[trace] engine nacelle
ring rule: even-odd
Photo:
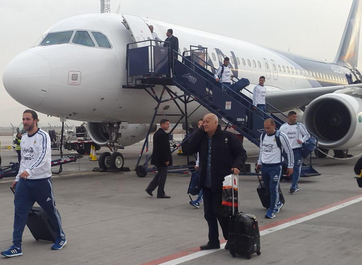
[[[149,124],[135,124],[121,123],[117,135],[116,140],[116,144],[120,146],[128,146],[140,141],[144,139],[146,135],[149,128]],[[107,128],[107,124],[105,123],[87,122],[87,130],[88,134],[95,143],[101,146],[105,146],[108,145],[110,139],[109,134]]]
[[[333,93],[321,96],[311,102],[306,109],[304,113],[303,120],[308,130],[316,135],[319,139],[319,145],[324,148],[344,150],[355,146],[361,144],[362,140],[362,99],[345,94]]]

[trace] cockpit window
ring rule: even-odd
[[[94,47],[95,45],[90,36],[88,32],[86,31],[77,31],[74,36],[73,41],[73,43],[80,44],[82,45]]]
[[[59,44],[69,43],[71,37],[73,33],[73,31],[65,31],[63,32],[49,33],[41,43],[40,45],[43,46],[45,46]]]
[[[97,42],[99,47],[107,48],[111,48],[111,45],[108,40],[106,36],[103,34],[99,32],[92,32],[93,35],[96,41]]]

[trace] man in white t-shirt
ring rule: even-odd
[[[274,218],[276,214],[280,211],[284,204],[279,201],[279,185],[282,172],[282,152],[284,151],[287,155],[288,164],[287,177],[293,173],[293,161],[294,163],[293,153],[287,137],[284,133],[276,130],[276,125],[274,120],[270,118],[265,120],[264,125],[265,133],[260,136],[260,151],[256,170],[262,170],[262,178],[266,189],[269,189],[270,193],[270,206],[264,218],[270,219]]]
[[[231,85],[231,80],[233,76],[233,74],[230,67],[229,66],[230,59],[227,57],[224,58],[224,63],[218,68],[214,76],[214,77],[216,81],[226,85]]]
[[[265,77],[264,76],[260,76],[258,85],[254,87],[253,92],[253,103],[254,109],[259,109],[265,113],[267,111],[266,106],[266,100],[265,102],[266,94],[266,90],[264,86],[265,81]]]
[[[292,177],[292,183],[289,192],[291,195],[295,192],[299,191],[298,183],[300,176],[302,164],[302,144],[307,141],[311,137],[305,126],[301,123],[297,123],[297,115],[295,111],[290,111],[288,114],[288,121],[281,126],[280,130],[287,135],[290,144],[293,150],[294,158],[294,165]]]

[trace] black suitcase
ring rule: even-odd
[[[261,254],[260,249],[260,236],[258,222],[255,216],[251,214],[247,214],[240,212],[235,214],[235,209],[233,206],[232,211],[233,215],[230,217],[229,226],[229,234],[228,238],[229,250],[230,254],[234,257],[237,255],[242,255],[249,259],[250,259],[252,254],[255,253],[259,256]],[[235,195],[232,191],[232,198],[233,202],[232,205],[234,205]]]
[[[259,231],[258,222],[255,216],[251,214],[245,214],[240,212],[240,213],[235,214],[230,218],[229,231],[229,237],[228,241],[230,249],[229,248],[230,253],[234,258],[236,255],[240,255],[244,256],[248,259],[250,259],[252,254],[255,253],[259,256],[261,254],[260,239],[260,235]]]
[[[40,207],[38,207],[34,206],[29,213],[27,224],[28,227],[31,233],[36,240],[43,240],[55,242],[57,235],[45,211]]]
[[[257,188],[257,192],[259,196],[261,202],[264,208],[268,209],[270,206],[270,192],[266,189],[264,184],[262,180],[260,178],[258,174],[257,176],[260,184]],[[279,185],[278,189],[279,193],[279,201],[285,204],[285,199],[280,187]]]
[[[51,223],[48,216],[44,210],[41,207],[33,206],[29,213],[27,223],[27,225],[31,233],[36,240],[43,240],[55,242],[57,236],[56,232]],[[15,193],[14,189],[10,187],[10,188],[14,194],[16,194]]]

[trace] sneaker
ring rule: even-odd
[[[190,201],[189,204],[195,208],[199,209],[199,204],[197,205],[194,201]]]
[[[67,241],[65,238],[60,238],[62,237],[58,238],[57,238],[55,242],[52,246],[51,249],[54,250],[60,250],[66,245]]]
[[[275,209],[275,214],[278,214],[284,205],[282,202],[278,202],[277,207],[276,211]]]
[[[296,192],[297,192],[301,189],[297,188],[293,191]]]
[[[289,194],[293,194],[295,191],[295,189],[291,188],[290,187]],[[298,188],[298,190],[299,190],[299,189]]]
[[[1,256],[2,255],[9,258],[14,257],[21,256],[23,254],[21,248],[22,247],[19,247],[11,246],[8,250],[1,252]]]
[[[275,218],[275,213],[269,210],[268,210],[265,216],[266,219],[271,219]]]

